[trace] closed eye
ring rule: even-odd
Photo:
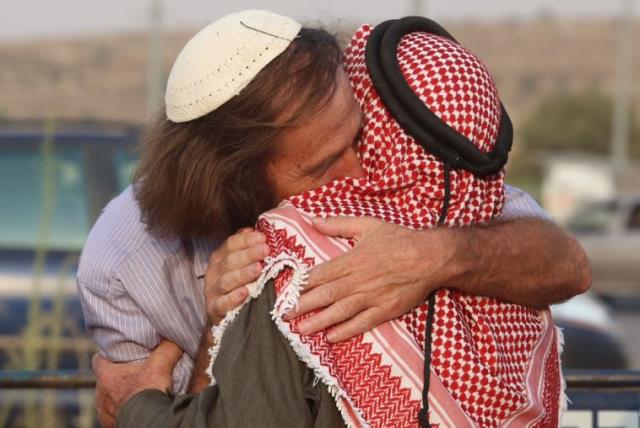
[[[331,155],[312,167],[308,169],[305,173],[306,175],[318,178],[325,174],[330,168],[343,154],[344,150],[340,151]]]

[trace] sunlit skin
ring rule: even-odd
[[[341,68],[337,73],[337,84],[335,92],[324,108],[303,124],[284,131],[278,142],[274,156],[268,167],[267,172],[278,200],[316,188],[328,183],[337,178],[350,177],[360,178],[364,175],[356,149],[362,121],[362,114],[353,94],[352,89],[344,72]]]

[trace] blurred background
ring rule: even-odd
[[[481,57],[490,69],[517,130],[507,180],[532,194],[557,221],[577,236],[591,257],[594,279],[592,292],[554,308],[556,321],[566,330],[565,368],[640,368],[640,33],[637,0],[518,0],[414,0],[302,1],[286,0],[217,2],[198,0],[112,0],[108,2],[8,0],[0,4],[0,286],[0,370],[89,369],[94,345],[86,336],[73,278],[84,239],[104,205],[127,186],[136,162],[136,141],[148,118],[160,107],[166,79],[178,51],[196,31],[224,14],[248,8],[262,8],[288,15],[310,25],[321,25],[340,34],[345,43],[358,25],[411,14],[427,16],[442,23],[459,41]],[[22,391],[0,388],[0,426],[94,426],[95,420],[91,391]]]

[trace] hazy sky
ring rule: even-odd
[[[61,37],[78,34],[112,32],[144,29],[148,23],[149,6],[152,0],[1,0],[0,5],[0,40],[48,37]],[[167,27],[202,26],[227,13],[249,8],[262,8],[289,15],[298,19],[336,23],[343,19],[374,23],[389,17],[397,17],[412,13],[414,3],[420,3],[419,0],[271,0],[263,1],[251,0],[164,0]],[[490,18],[501,17],[530,18],[544,11],[563,16],[613,16],[625,0],[423,0],[424,13],[437,19]]]

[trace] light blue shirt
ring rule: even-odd
[[[120,363],[145,359],[163,337],[172,341],[186,351],[173,372],[175,392],[182,393],[186,391],[206,318],[203,292],[204,276],[210,255],[216,247],[216,242],[194,241],[194,258],[189,259],[180,240],[161,240],[147,232],[130,186],[107,205],[89,234],[81,256],[77,279],[77,284],[87,327],[106,358]],[[522,217],[550,218],[530,196],[521,190],[507,186],[505,204],[500,220]]]

